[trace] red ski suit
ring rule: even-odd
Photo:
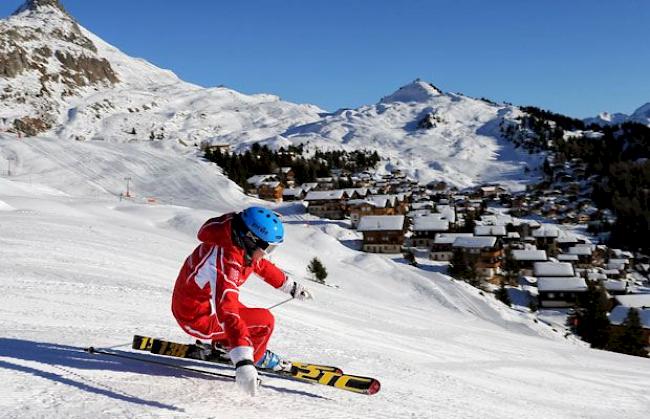
[[[234,212],[208,220],[198,232],[198,239],[202,242],[185,261],[177,278],[172,299],[172,312],[180,326],[189,334],[200,339],[218,341],[228,347],[249,346],[254,347],[254,360],[258,361],[264,354],[266,346],[274,328],[274,319],[269,310],[261,308],[248,308],[239,302],[239,288],[253,271],[275,288],[280,288],[287,279],[285,274],[272,263],[265,259],[261,259],[250,266],[245,266],[244,250],[234,245],[231,238],[232,229],[231,222]]]

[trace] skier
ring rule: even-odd
[[[255,395],[258,385],[257,368],[277,370],[290,370],[292,364],[266,348],[274,327],[274,317],[268,309],[245,307],[239,300],[239,288],[253,272],[260,276],[265,282],[299,300],[313,299],[313,293],[299,283],[287,277],[285,273],[264,257],[284,241],[284,228],[281,220],[274,212],[262,207],[250,207],[239,213],[230,213],[207,220],[198,232],[198,239],[202,242],[185,261],[177,278],[172,299],[172,312],[177,321],[186,333],[199,339],[211,341],[213,346],[227,348],[229,356],[236,369],[236,383],[248,394]]]

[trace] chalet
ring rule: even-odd
[[[365,216],[361,218],[357,230],[363,233],[363,251],[377,253],[401,253],[404,242],[404,236],[406,228],[405,217],[402,215],[393,215],[391,216]]]
[[[575,265],[578,263],[579,259],[578,255],[572,254],[560,254],[556,256],[556,259],[560,262],[566,262]]]
[[[627,319],[630,310],[635,309],[639,316],[646,351],[650,350],[650,307],[638,308],[620,305],[614,308],[608,316],[611,326],[613,330],[623,329],[625,320]]]
[[[428,200],[421,200],[423,201],[419,201],[413,202],[410,206],[411,210],[427,210],[430,212],[432,212],[435,206],[433,202]]]
[[[574,267],[570,263],[558,262],[537,262],[533,264],[534,276],[539,278],[542,277],[568,277],[575,276]]]
[[[496,185],[489,185],[480,187],[479,191],[479,196],[482,198],[494,198],[499,199],[500,195],[507,192],[507,190],[500,186]]]
[[[558,262],[536,262],[533,267],[534,275],[537,279],[539,305],[542,307],[553,308],[572,307],[576,305],[577,299],[579,295],[587,291],[587,285],[584,279],[575,275],[574,267],[570,263]]]
[[[369,189],[367,188],[346,188],[348,189],[343,189],[348,195],[350,200],[355,199],[361,199],[366,198],[369,194]]]
[[[262,183],[267,182],[279,182],[277,175],[271,174],[263,174],[261,175],[254,175],[246,180],[247,185],[246,192],[250,194],[258,194],[258,189]]]
[[[629,260],[627,259],[609,259],[606,265],[606,269],[615,269],[621,271],[625,271],[629,266]]]
[[[516,232],[508,232],[506,236],[502,238],[503,243],[513,244],[521,241],[521,238],[520,233]]]
[[[301,188],[307,193],[312,190],[316,190],[318,186],[318,183],[314,182],[306,182],[301,185]]]
[[[333,177],[319,177],[321,178],[316,178],[317,188],[319,190],[330,190],[334,189],[335,185],[335,181]]]
[[[279,179],[283,184],[286,187],[293,187],[295,184],[295,174],[291,167],[282,167],[278,169],[277,170],[277,174],[279,178]]]
[[[431,245],[430,259],[438,261],[448,261],[452,259],[453,255],[453,245],[457,237],[472,237],[472,233],[437,233],[435,236],[432,246]]]
[[[615,297],[615,303],[618,305],[637,308],[650,308],[650,294],[630,294],[626,295],[620,295]]]
[[[489,280],[501,272],[501,266],[503,255],[503,251],[500,243],[496,237],[492,236],[473,236],[469,237],[457,237],[452,246],[454,252],[461,252],[467,261],[474,264],[479,275]]]
[[[572,255],[576,255],[578,258],[578,265],[582,265],[586,267],[591,266],[593,259],[593,255],[594,247],[590,244],[578,244],[578,245],[570,247],[567,252],[568,254]]]
[[[412,240],[414,245],[417,247],[425,247],[430,248],[434,241],[436,234],[441,232],[445,232],[449,230],[449,221],[443,220],[439,214],[436,215],[432,214],[431,215],[415,217],[413,220],[413,236]]]
[[[284,188],[278,180],[273,182],[263,182],[258,186],[257,190],[259,198],[269,201],[278,202],[282,202]]]
[[[559,236],[556,240],[557,246],[565,252],[567,252],[569,248],[573,247],[581,243],[576,236],[572,234],[564,233]]]
[[[556,308],[571,307],[575,306],[579,296],[587,291],[588,288],[584,278],[572,276],[568,277],[548,277],[537,277],[537,285],[539,294],[538,298],[540,307],[549,308]]]
[[[602,284],[609,295],[623,295],[627,294],[628,289],[628,285],[627,281],[623,281],[614,279],[607,279],[603,281],[602,280]]]
[[[557,227],[549,225],[544,225],[540,228],[532,231],[532,235],[536,240],[538,248],[545,248],[555,244],[555,242],[560,235],[560,231]]]
[[[345,208],[348,197],[347,193],[343,190],[319,191],[315,191],[311,190],[306,196],[304,200],[308,203],[308,213],[322,218],[337,219],[343,219],[345,214]]]
[[[506,227],[503,225],[476,225],[474,229],[474,235],[479,236],[493,236],[502,238],[507,235]]]
[[[546,252],[547,251],[535,249],[527,249],[523,250],[512,250],[511,257],[515,266],[523,276],[532,276],[534,264],[537,262],[544,262],[548,260]]]
[[[396,196],[380,195],[372,195],[361,199],[352,199],[347,202],[346,209],[346,214],[350,216],[351,223],[353,227],[356,227],[362,217],[370,215],[400,215],[398,202]]]
[[[457,219],[455,210],[454,206],[449,205],[439,204],[436,208],[437,213],[441,214],[441,218],[449,222],[450,228],[453,228],[457,226]]]
[[[295,188],[288,188],[284,189],[282,197],[284,202],[285,201],[294,201],[303,200],[306,196],[306,192],[302,187],[299,187]]]
[[[230,151],[230,144],[210,144],[204,141],[201,145],[202,152],[203,151],[207,153],[217,153],[228,154]]]

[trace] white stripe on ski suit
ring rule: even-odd
[[[236,283],[227,278],[224,267],[223,248],[215,246],[211,250],[198,265],[194,275],[194,280],[202,290],[206,284],[210,284],[211,300],[210,298],[211,314],[215,316],[222,331],[213,333],[208,335],[195,331],[189,327],[185,329],[206,338],[213,338],[218,335],[225,334],[225,330],[224,323],[220,321],[217,312],[216,294],[219,271],[223,280],[235,288],[226,289],[221,296],[219,303],[220,305],[228,293],[232,292],[239,294],[238,287]],[[224,314],[240,318],[237,313],[229,312],[225,312]],[[252,340],[247,337],[245,339],[253,346]],[[247,326],[248,329],[255,327],[267,327],[265,326]],[[217,262],[219,266],[217,270]]]

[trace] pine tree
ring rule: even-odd
[[[507,290],[505,286],[505,281],[501,281],[501,284],[499,289],[495,291],[495,296],[497,299],[510,307],[512,304]]]
[[[417,268],[417,262],[415,256],[415,254],[410,250],[406,250],[403,255],[405,259],[411,266],[416,266]]]
[[[579,311],[578,324],[576,328],[576,333],[580,336],[594,348],[602,349],[606,347],[609,341],[610,325],[607,316],[608,303],[606,294],[604,288],[589,281],[587,291],[578,304],[584,309]]]
[[[616,352],[637,356],[647,356],[648,354],[645,348],[645,344],[643,334],[643,330],[641,324],[638,310],[634,308],[630,308],[627,316],[622,325],[622,329],[613,333],[606,349]]]
[[[465,258],[461,251],[455,250],[450,261],[450,264],[448,268],[448,272],[450,276],[460,279],[467,279],[469,271],[469,267]]]
[[[318,258],[314,257],[310,262],[308,266],[308,271],[313,274],[317,282],[324,284],[325,283],[325,279],[328,275],[326,268]]]

